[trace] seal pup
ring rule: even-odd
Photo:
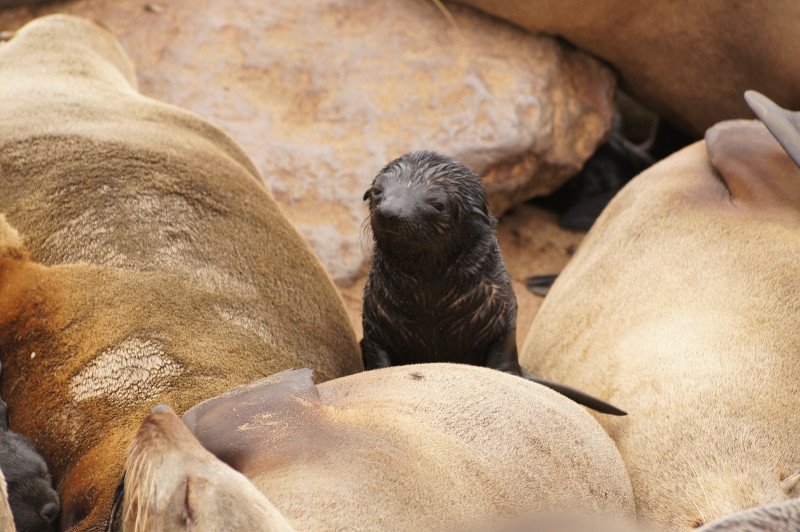
[[[248,478],[296,530],[457,530],[539,512],[573,512],[604,517],[632,518],[634,510],[627,474],[615,446],[591,415],[572,401],[540,385],[485,368],[450,364],[421,364],[365,372],[315,385],[310,370],[289,370],[236,388],[191,408],[182,420],[206,450]],[[185,429],[174,417],[169,425],[161,419],[165,449],[153,447],[142,453],[151,429],[143,429],[134,444],[125,474],[125,499],[119,515],[152,514],[159,518],[172,509],[140,497],[138,506],[128,494],[158,491],[161,500],[183,501],[180,464],[190,462],[172,454],[183,454]],[[200,469],[212,486],[222,471],[222,465]],[[219,517],[223,520],[250,499],[242,499]],[[166,455],[175,466],[164,466]],[[209,500],[209,507],[224,507]],[[530,423],[532,415],[542,422]]]
[[[369,218],[374,244],[371,268],[364,289],[362,322],[364,335],[360,343],[365,369],[426,362],[451,362],[483,366],[532,379],[519,364],[516,341],[516,298],[495,237],[495,219],[488,209],[484,187],[476,174],[452,158],[430,151],[417,151],[405,155],[391,162],[380,171],[362,198],[369,203]],[[597,411],[619,416],[626,413],[611,405],[564,385],[533,379]]]
[[[60,510],[59,498],[53,487],[48,467],[30,440],[10,430],[8,424],[7,404],[0,397],[0,469],[3,473],[2,483],[4,490],[4,503],[10,507],[17,530],[21,532],[33,532],[53,530]],[[0,508],[0,524],[3,524],[3,512]],[[0,374],[2,374],[2,364],[0,364]]]
[[[10,425],[33,440],[50,467],[61,497],[60,528],[95,531],[106,525],[110,504],[124,466],[124,450],[153,404],[168,403],[179,412],[232,387],[292,367],[312,367],[321,381],[362,370],[356,338],[338,293],[309,246],[284,217],[251,161],[230,137],[195,114],[139,94],[134,69],[113,35],[96,24],[72,16],[54,15],[32,21],[0,47],[0,205],[0,251],[0,344],[5,368],[1,390],[10,407]]]
[[[622,422],[608,418],[599,419],[618,444],[632,480],[640,520],[659,528],[673,531],[690,530],[741,510],[800,497],[800,439],[796,436],[800,420],[797,399],[800,395],[800,236],[800,169],[762,123],[752,120],[723,121],[707,131],[705,139],[658,163],[634,179],[608,206],[553,286],[534,321],[521,352],[521,362],[546,377],[599,387],[601,399],[623,402],[632,414]],[[754,103],[786,147],[800,146],[800,132],[791,130],[795,118],[756,98]]]

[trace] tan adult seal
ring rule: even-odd
[[[592,384],[603,399],[627,405],[629,420],[600,420],[616,441],[630,474],[641,519],[670,530],[685,530],[742,509],[799,496],[800,440],[797,436],[800,416],[796,398],[800,397],[800,185],[800,170],[760,122],[734,121],[717,124],[701,141],[662,161],[632,181],[607,208],[555,284],[529,332],[521,361],[543,376],[579,387]],[[800,148],[800,133],[792,141]]]
[[[52,468],[63,501],[61,525],[92,529],[102,526],[123,467],[124,450],[150,407],[159,402],[170,402],[178,412],[235,386],[290,367],[309,366],[322,381],[361,369],[357,344],[340,298],[308,247],[283,217],[247,157],[225,134],[189,112],[145,98],[136,92],[132,67],[114,39],[98,26],[74,17],[54,16],[31,22],[0,48],[0,210],[25,240],[27,251],[9,224],[0,224],[0,342],[5,370],[2,394],[9,404],[12,428],[32,438]]]
[[[310,370],[292,370],[243,386],[188,410],[183,419],[205,448],[248,477],[296,530],[451,530],[540,511],[569,511],[631,517],[634,510],[628,477],[613,442],[580,406],[543,386],[486,368],[451,364],[424,364],[375,370],[314,385]],[[183,467],[165,464],[168,459],[183,464],[185,437],[158,437],[171,445],[151,444],[141,431],[132,447],[125,480],[125,501],[121,513],[129,524],[134,499],[137,513],[165,518],[161,512],[177,512],[165,500],[183,501]],[[202,498],[198,504],[217,505]],[[150,499],[136,494],[159,494]],[[173,423],[175,434],[184,431]],[[240,504],[250,505],[252,495]]]
[[[800,3],[793,0],[754,0],[732,4],[726,0],[673,0],[662,2],[633,0],[459,0],[533,31],[558,35],[613,65],[619,74],[624,88],[671,122],[699,135],[718,121],[751,116],[740,95],[747,89],[755,89],[770,95],[785,107],[800,108],[800,69],[796,68],[796,59],[800,54],[800,41],[797,37],[797,22],[800,17]]]

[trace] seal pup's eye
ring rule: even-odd
[[[431,202],[430,205],[436,210],[440,212],[444,211],[444,206],[442,203],[436,202]]]

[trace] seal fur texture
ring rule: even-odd
[[[699,532],[760,532],[764,531],[775,532],[795,532],[800,529],[800,500],[795,499],[788,501],[777,503],[742,511],[701,528]]]
[[[800,411],[795,407],[800,390],[800,286],[800,170],[761,124],[752,120],[720,123],[707,132],[705,139],[660,162],[633,180],[609,205],[552,288],[532,326],[522,350],[522,362],[543,375],[575,385],[596,385],[602,399],[624,403],[631,413],[625,420],[600,419],[618,445],[631,477],[640,519],[659,528],[678,531],[691,529],[737,511],[800,496],[796,480],[800,469]]]
[[[380,171],[364,195],[369,202],[369,218],[374,240],[374,250],[363,299],[363,339],[360,343],[365,369],[424,362],[451,362],[484,366],[517,375],[533,378],[519,365],[516,340],[516,298],[500,252],[494,229],[497,222],[488,209],[485,191],[478,175],[450,157],[428,151],[420,151],[407,154],[391,162]],[[538,381],[589,407],[617,415],[624,414],[621,410],[571,388],[544,381]]]
[[[192,113],[144,97],[136,91],[134,70],[115,39],[98,25],[73,17],[57,15],[32,21],[0,47],[0,122],[0,207],[15,230],[4,224],[0,231],[7,252],[0,261],[0,341],[5,369],[2,392],[10,406],[11,426],[36,442],[50,466],[62,497],[61,526],[93,531],[103,526],[123,468],[125,447],[154,403],[168,402],[179,412],[232,387],[291,367],[312,366],[321,381],[361,370],[357,343],[340,297],[309,247],[283,216],[250,161],[227,135]]]
[[[568,399],[539,385],[485,368],[448,364],[423,364],[370,371],[314,385],[310,370],[290,370],[237,388],[194,407],[184,415],[184,421],[206,449],[249,478],[296,530],[450,530],[543,511],[575,511],[600,516],[632,517],[634,510],[627,474],[613,443],[589,414]],[[152,475],[150,482],[161,485],[171,482],[162,475]]]

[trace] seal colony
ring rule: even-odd
[[[311,250],[283,216],[250,161],[228,136],[193,114],[139,95],[133,69],[116,40],[104,28],[71,16],[49,16],[30,22],[0,47],[0,209],[9,222],[0,217],[0,341],[4,369],[2,392],[10,407],[10,427],[35,441],[54,475],[62,500],[61,527],[93,531],[103,526],[123,468],[125,449],[152,405],[166,401],[179,412],[235,386],[293,367],[311,367],[320,381],[356,372],[362,368],[355,336],[338,294]]]
[[[447,364],[422,364],[364,372],[314,385],[310,370],[290,370],[237,388],[190,409],[184,416],[185,427],[167,410],[149,415],[132,445],[125,474],[124,500],[120,513],[128,523],[138,514],[147,522],[182,522],[169,516],[194,515],[195,507],[206,529],[225,528],[230,515],[251,514],[253,506],[271,514],[273,508],[296,530],[440,530],[492,525],[496,521],[543,512],[570,511],[598,516],[633,517],[634,510],[628,477],[615,446],[591,415],[568,399],[540,385],[485,368]],[[228,466],[246,475],[261,493],[246,490]],[[194,490],[195,475],[207,480]],[[223,508],[222,501],[230,505],[215,515],[210,509]]]
[[[484,366],[531,379],[597,411],[617,415],[625,415],[618,408],[567,386],[533,378],[519,365],[516,341],[516,300],[495,236],[495,219],[488,209],[485,191],[478,175],[452,158],[429,151],[420,151],[407,154],[391,162],[380,171],[363,197],[369,204],[369,218],[374,240],[374,250],[363,299],[363,338],[360,343],[365,369],[424,362],[450,362]]]
[[[794,161],[759,121],[724,121],[709,130],[705,139],[660,162],[633,180],[610,204],[552,288],[532,326],[522,350],[522,362],[549,378],[600,387],[600,398],[625,404],[632,414],[623,421],[600,419],[617,444],[631,476],[640,519],[656,527],[675,531],[692,529],[736,511],[800,497],[800,410],[796,407],[800,391],[800,229],[800,137],[797,116],[753,93],[748,97],[763,119],[796,157]]]

